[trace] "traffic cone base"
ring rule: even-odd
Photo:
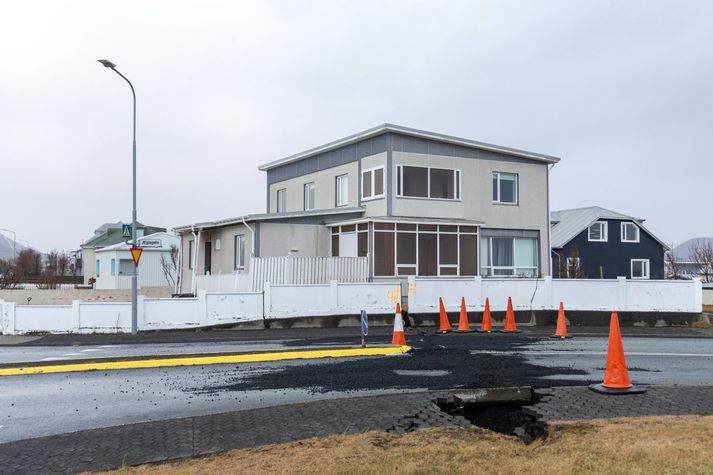
[[[551,335],[550,338],[555,339],[569,339],[573,337],[569,335],[567,335],[559,336],[555,335]]]
[[[636,394],[642,394],[646,392],[646,389],[635,386],[628,388],[608,388],[603,386],[603,384],[593,384],[589,386],[589,389],[595,392],[602,394],[613,395]]]

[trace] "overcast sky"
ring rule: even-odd
[[[598,205],[647,219],[648,227],[664,241],[675,244],[694,236],[713,235],[711,196],[713,163],[713,2],[501,1],[427,2],[417,1],[232,2],[4,1],[0,15],[0,228],[8,228],[39,249],[76,249],[102,222],[131,220],[131,96],[127,84],[95,59],[110,58],[135,85],[138,98],[138,213],[142,223],[165,227],[265,211],[265,176],[256,166],[386,122],[559,156],[551,175],[551,209]]]

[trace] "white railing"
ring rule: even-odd
[[[409,278],[408,307],[410,313],[433,313],[438,311],[439,298],[443,298],[446,307],[450,312],[459,309],[462,296],[466,301],[467,310],[482,311],[487,297],[492,311],[504,311],[509,296],[516,310],[556,310],[561,300],[567,309],[586,311],[671,312],[698,313],[702,311],[702,288],[700,280],[629,280],[622,277],[615,279],[554,279],[547,277],[540,279],[521,278],[499,279],[475,277],[455,279]]]
[[[257,257],[251,259],[250,273],[237,273],[196,276],[196,289],[211,292],[262,292],[265,282],[269,282],[275,285],[325,285],[333,281],[344,283],[363,283],[368,281],[368,257],[298,257],[286,256],[282,257]]]

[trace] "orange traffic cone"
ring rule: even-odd
[[[644,393],[645,389],[638,388],[632,385],[629,378],[624,353],[617,312],[613,312],[611,316],[605,375],[603,383],[589,386],[591,390],[604,394],[635,394]]]
[[[439,333],[445,334],[451,331],[452,329],[445,310],[444,304],[442,298],[439,298],[440,315],[439,324]]]
[[[512,304],[512,301],[510,297],[508,297],[508,301],[506,315],[505,324],[503,332],[507,332],[516,333],[521,331],[516,328],[515,316]]]
[[[491,333],[492,331],[492,321],[489,300],[486,296],[485,306],[482,319],[481,326],[479,330],[480,332],[484,332]]]
[[[559,339],[572,338],[568,335],[565,314],[563,304],[564,303],[560,302],[557,321],[555,335],[551,336],[551,338],[561,338]]]
[[[462,297],[460,313],[459,325],[456,332],[463,333],[468,333],[472,331],[469,326],[468,318],[465,301],[464,297]]]
[[[393,334],[392,341],[392,345],[398,346],[402,346],[406,345],[403,322],[403,318],[401,312],[400,304],[397,302],[394,324]]]

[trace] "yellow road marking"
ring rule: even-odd
[[[395,347],[383,347],[319,350],[311,350],[265,353],[215,356],[204,356],[118,361],[97,362],[69,364],[0,368],[0,376],[91,371],[134,369],[221,364],[238,363],[265,362],[300,359],[332,358],[366,356],[380,356],[400,354],[408,352],[412,347],[406,346],[399,346]]]

